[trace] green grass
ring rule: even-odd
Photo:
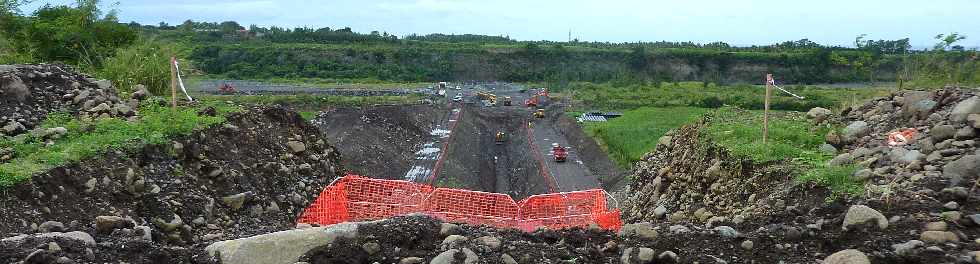
[[[43,122],[42,128],[65,127],[68,131],[66,136],[57,140],[50,146],[27,134],[12,138],[0,138],[0,147],[13,147],[16,158],[0,165],[0,188],[7,188],[19,182],[28,180],[33,174],[72,162],[92,157],[110,150],[123,150],[135,148],[145,144],[160,144],[168,142],[172,138],[189,134],[197,129],[224,122],[224,115],[239,109],[219,102],[206,102],[192,108],[180,108],[175,111],[155,103],[145,103],[140,109],[140,121],[132,122],[117,118],[88,121],[73,118],[66,114],[52,114]],[[214,117],[198,115],[197,110],[208,106],[215,107],[220,115]]]
[[[621,168],[628,169],[645,154],[654,149],[660,137],[670,130],[675,129],[684,124],[692,122],[712,109],[689,107],[669,107],[665,108],[649,107],[645,107],[623,112],[623,117],[611,119],[607,122],[597,123],[585,123],[584,128],[587,134],[594,138],[599,142],[609,155]]]
[[[713,83],[693,82],[661,83],[641,83],[631,82],[622,84],[610,83],[606,84],[574,83],[560,92],[572,95],[574,103],[581,108],[624,109],[652,106],[659,107],[686,106],[716,108],[726,105],[747,109],[764,109],[764,87],[753,85],[720,86]],[[840,109],[874,97],[887,94],[890,89],[881,87],[867,88],[833,88],[814,86],[793,85],[785,88],[806,98],[801,100],[775,90],[772,96],[771,109],[784,110],[807,111],[814,107],[822,107],[830,109]]]
[[[200,95],[196,97],[200,100],[209,101],[227,101],[240,104],[259,105],[269,105],[278,104],[291,106],[300,109],[314,109],[329,106],[361,106],[381,104],[401,105],[418,103],[421,98],[417,95],[379,96],[342,96],[301,94],[299,95]]]
[[[857,170],[857,166],[830,166],[826,164],[834,156],[819,151],[818,147],[824,142],[824,135],[834,127],[812,125],[800,112],[771,112],[769,123],[769,139],[767,143],[762,143],[762,111],[748,111],[731,108],[721,108],[713,114],[712,121],[704,132],[707,137],[729,150],[731,154],[748,158],[757,163],[765,163],[783,161],[796,165],[801,169],[795,180],[802,182],[811,182],[830,188],[834,195],[859,195],[863,193],[863,185],[852,180],[852,174]]]

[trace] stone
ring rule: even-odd
[[[940,213],[940,217],[949,221],[955,222],[960,220],[962,217],[962,213],[958,211],[948,211]]]
[[[959,208],[959,204],[958,203],[954,201],[947,202],[949,203],[944,204],[944,208],[947,209],[951,210],[955,210]]]
[[[744,240],[740,245],[741,248],[745,250],[752,250],[754,246],[754,242],[750,240]]]
[[[450,235],[445,238],[441,243],[441,244],[445,249],[446,247],[450,248],[463,242],[465,242],[469,240],[467,237],[459,235]]]
[[[20,123],[16,121],[12,120],[8,121],[6,125],[2,127],[2,131],[8,135],[12,135],[17,134],[26,130],[25,126]]]
[[[719,226],[712,229],[717,232],[720,236],[728,238],[735,238],[738,236],[738,232],[733,228],[728,226]]]
[[[653,225],[648,222],[642,222],[640,223],[630,224],[626,224],[619,230],[619,235],[624,237],[635,236],[643,239],[652,240],[656,239],[658,235],[657,231],[653,229]]]
[[[899,164],[910,164],[916,161],[918,161],[924,158],[923,154],[917,150],[912,150],[910,151],[904,148],[893,148],[889,153],[889,159],[893,162]]]
[[[148,94],[149,96],[149,93],[145,85],[139,84],[137,84],[133,89],[136,91],[131,94],[131,98],[139,100],[141,100],[145,99]]]
[[[63,223],[55,221],[47,221],[38,226],[38,230],[43,233],[56,232],[61,232],[65,231],[65,227]]]
[[[424,259],[417,257],[407,257],[400,260],[399,259],[399,264],[419,264],[424,263]]]
[[[972,177],[976,177],[976,175],[980,175],[980,155],[964,155],[958,159],[945,165],[943,168],[942,176],[950,180],[950,184],[954,186],[959,185],[965,178]]]
[[[949,119],[953,122],[965,122],[970,114],[980,114],[980,96],[974,96],[956,104],[951,111],[949,115]]]
[[[29,235],[27,234],[11,237],[0,239],[0,242],[21,243],[26,239],[30,237],[37,239],[68,239],[77,241],[81,242],[86,246],[90,247],[94,247],[96,243],[93,237],[89,234],[84,232],[79,231],[65,232],[52,232]]]
[[[655,252],[653,249],[645,247],[639,247],[638,250],[637,258],[640,262],[641,263],[648,263],[652,262],[655,256]]]
[[[927,243],[932,243],[941,244],[949,242],[959,242],[960,240],[958,236],[954,233],[947,231],[925,231],[921,233],[919,240],[923,241]]]
[[[681,234],[685,233],[690,232],[690,229],[685,226],[681,225],[671,225],[673,226],[669,226],[668,229],[671,234]]]
[[[28,86],[20,78],[15,75],[11,75],[7,78],[0,79],[0,94],[7,98],[13,98],[17,102],[24,102],[30,94],[30,90]]]
[[[487,246],[488,247],[493,250],[496,250],[500,248],[502,244],[502,241],[498,238],[490,236],[485,236],[474,239],[476,243]]]
[[[98,86],[99,89],[106,90],[114,89],[113,85],[112,85],[111,81],[105,79],[101,79],[93,82]]]
[[[936,142],[940,142],[954,137],[956,132],[955,128],[951,125],[938,125],[931,128],[929,134],[932,139]]]
[[[879,230],[885,230],[888,226],[888,219],[878,211],[864,205],[852,205],[846,213],[842,226],[843,230],[847,231],[853,228],[870,222],[874,223]]]
[[[381,251],[381,246],[377,243],[373,242],[370,242],[362,244],[361,248],[369,255],[374,255],[379,252]]]
[[[56,259],[55,263],[60,264],[72,264],[76,263],[76,262],[67,257],[62,256],[57,259]]]
[[[303,152],[307,149],[305,143],[298,141],[288,141],[286,144],[292,153],[298,153]]]
[[[936,221],[938,222],[931,222],[926,224],[925,229],[925,230],[930,231],[944,231],[948,230],[948,225],[946,222],[940,221]]]
[[[357,228],[359,223],[343,223],[324,227],[318,227],[303,229],[295,229],[245,238],[217,242],[204,249],[212,256],[220,257],[221,263],[240,263],[263,264],[296,263],[301,256],[315,248],[325,246],[330,244],[340,237],[351,239],[357,237]]]
[[[450,249],[448,250],[443,252],[438,255],[430,261],[430,264],[453,264],[454,262],[455,254],[459,253],[459,250],[455,249]]]
[[[620,259],[620,263],[625,264],[631,264],[630,259],[631,261],[632,254],[635,249],[636,248],[631,247],[624,249],[624,250],[621,255]]]
[[[48,243],[48,251],[53,253],[57,253],[62,251],[62,249],[58,243],[52,241]]]
[[[926,244],[922,241],[918,240],[911,240],[904,243],[895,244],[891,245],[896,255],[903,256],[910,256],[915,254],[916,249],[924,246]]]
[[[665,251],[658,255],[658,260],[659,260],[665,263],[679,263],[680,260],[678,255],[672,251]]]
[[[242,208],[247,199],[252,196],[252,192],[246,192],[223,197],[221,199],[224,204],[235,210]]]
[[[501,255],[501,262],[507,264],[518,264],[518,263],[513,257],[506,253]]]
[[[831,160],[830,160],[828,164],[832,166],[841,166],[845,165],[850,164],[854,161],[850,153],[843,153],[838,155]]]
[[[108,104],[104,103],[101,103],[96,106],[89,109],[86,111],[93,113],[100,113],[105,112],[110,110],[111,108]]]
[[[848,143],[856,141],[859,138],[869,134],[870,130],[868,123],[861,121],[854,121],[844,128],[843,133],[843,140]]]
[[[968,219],[970,222],[967,223],[967,225],[974,226],[980,226],[980,214],[975,214],[971,215],[968,215],[966,219]]]
[[[832,145],[827,143],[822,143],[818,148],[819,151],[824,153],[831,154],[837,154],[838,151],[837,148]]]
[[[106,234],[110,234],[114,229],[130,228],[134,226],[134,223],[128,219],[116,216],[98,216],[95,220],[96,231],[100,233]]]
[[[440,229],[440,236],[444,236],[443,237],[451,235],[457,235],[461,233],[462,231],[461,227],[458,225],[450,223],[442,223]]]
[[[965,140],[970,139],[972,139],[976,137],[976,129],[968,126],[958,129],[955,134],[955,139]]]
[[[133,109],[129,106],[126,104],[122,103],[118,103],[113,106],[112,111],[118,115],[127,116],[133,115],[134,113]]]
[[[859,182],[863,182],[868,180],[869,179],[873,176],[873,174],[872,170],[868,169],[860,169],[862,170],[857,170],[853,175],[854,180]]]
[[[806,113],[807,117],[807,118],[812,119],[817,123],[819,123],[826,119],[826,118],[832,114],[831,110],[820,107],[816,107],[811,109]]]
[[[980,114],[969,114],[967,118],[967,122],[969,126],[971,126],[976,129],[980,129]]]
[[[654,216],[655,214],[656,218],[660,218],[667,214],[667,208],[662,205],[658,205],[654,210]]]
[[[672,147],[672,143],[673,137],[671,136],[666,136],[666,135],[659,138],[657,146],[664,146],[664,148],[669,149]]]
[[[823,264],[871,264],[870,259],[862,252],[857,250],[850,249],[839,251],[831,255],[824,259]]]
[[[932,93],[924,91],[913,91],[903,94],[905,95],[901,99],[895,98],[896,101],[900,101],[903,107],[902,110],[904,117],[925,117],[930,113],[937,104],[937,102],[932,99]]]
[[[467,264],[474,264],[479,262],[479,258],[477,254],[475,254],[475,252],[468,248],[463,248],[462,250],[465,256],[464,262],[462,263]]]

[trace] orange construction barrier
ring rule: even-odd
[[[350,221],[374,220],[415,213],[421,213],[450,222],[458,222],[476,225],[486,225],[503,228],[517,228],[528,232],[541,227],[559,229],[574,227],[586,227],[594,224],[606,230],[617,230],[622,226],[619,209],[608,209],[610,196],[603,190],[599,189],[572,192],[535,195],[516,203],[510,196],[504,194],[445,188],[433,188],[428,185],[399,180],[388,180],[374,179],[353,175],[349,175],[336,180],[324,189],[319,196],[303,213],[296,222],[301,223],[327,225]]]

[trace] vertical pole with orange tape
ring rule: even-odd
[[[766,87],[764,105],[764,109],[763,132],[762,139],[764,145],[767,142],[768,134],[768,118],[770,103],[770,99],[772,87],[772,74],[766,74]]]

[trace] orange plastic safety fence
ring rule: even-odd
[[[517,228],[528,231],[541,227],[556,229],[572,227],[585,227],[595,223],[603,229],[617,230],[622,226],[619,209],[608,209],[606,193],[599,189],[594,190],[538,195],[516,202],[509,196],[504,194],[445,188],[438,188],[406,181],[373,179],[352,175],[348,175],[327,187],[299,219],[299,223],[326,225],[349,221],[372,220],[413,213],[422,213],[451,222],[459,222],[477,225],[487,225],[505,228]]]
[[[503,227],[512,227],[516,225],[518,218],[518,207],[512,198],[504,194],[473,191],[457,189],[436,188],[423,203],[424,213],[452,222],[459,222],[477,225],[482,224]]]

